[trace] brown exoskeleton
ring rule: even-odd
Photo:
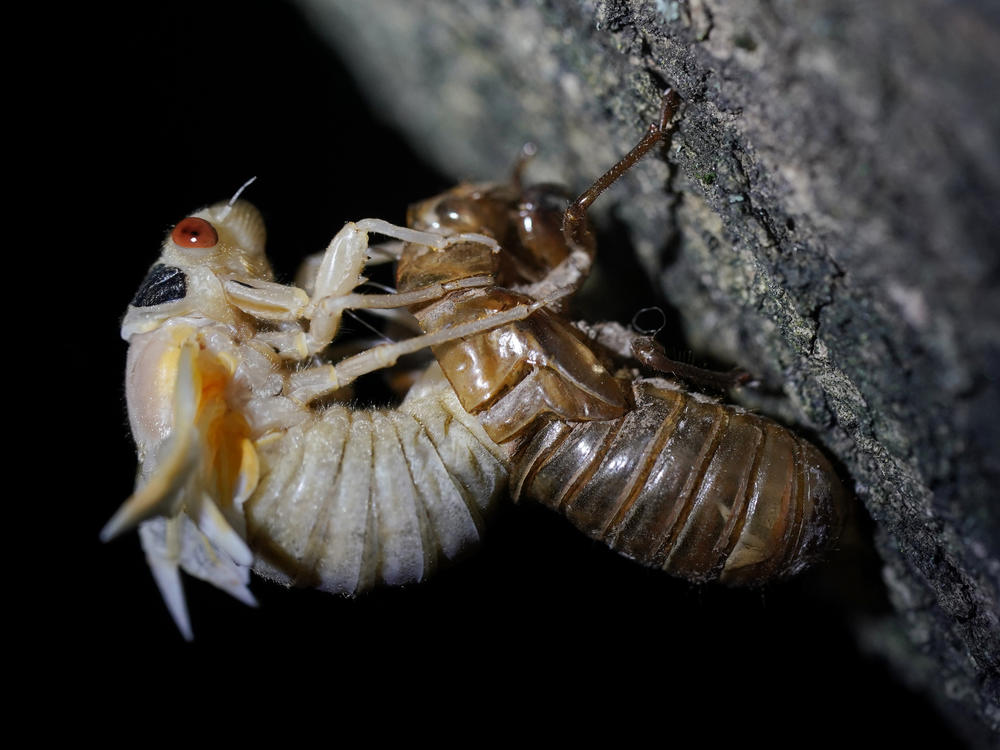
[[[844,491],[829,462],[814,446],[770,420],[683,390],[678,384],[659,378],[619,378],[607,369],[577,328],[547,308],[527,318],[432,348],[464,408],[479,419],[489,436],[508,449],[512,468],[511,495],[531,498],[565,514],[577,527],[629,557],[691,580],[751,584],[796,573],[818,556],[838,537],[845,510]],[[495,238],[503,250],[499,256],[474,243],[455,243],[442,253],[410,242],[404,249],[396,277],[401,291],[476,277],[493,279],[494,284],[456,291],[411,308],[426,333],[485,320],[542,298],[561,299],[573,294],[586,277],[596,249],[584,215],[595,198],[665,137],[680,100],[674,92],[667,92],[661,118],[633,150],[567,207],[561,189],[545,185],[521,189],[519,173],[510,184],[462,186],[410,208],[409,223],[412,228],[439,233],[481,232]],[[717,386],[738,385],[746,375],[710,373],[670,360],[646,337],[634,337],[626,354],[652,368]]]

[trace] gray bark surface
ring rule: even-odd
[[[505,174],[525,140],[540,146],[529,174],[582,188],[626,152],[657,114],[664,85],[673,84],[686,101],[668,152],[647,160],[598,205],[626,230],[645,270],[680,314],[687,343],[700,354],[743,366],[786,397],[750,403],[806,430],[841,466],[872,520],[885,583],[897,617],[857,626],[863,646],[888,658],[905,681],[927,692],[969,737],[983,739],[1000,725],[998,590],[1000,586],[1000,526],[996,504],[1000,465],[1000,253],[1000,16],[988,1],[857,2],[578,1],[447,3],[430,0],[302,1],[304,7],[329,36],[382,116],[404,131],[423,155],[455,178],[494,179]]]

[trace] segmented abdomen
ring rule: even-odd
[[[635,384],[636,408],[620,419],[591,422],[549,422],[514,457],[510,489],[515,498],[529,497],[563,513],[582,531],[637,561],[695,581],[720,580],[727,583],[752,584],[797,573],[839,536],[846,505],[844,491],[830,464],[815,447],[773,422],[731,406],[700,400],[661,381],[640,381]]]
[[[441,558],[451,559],[478,541],[483,517],[506,491],[508,472],[500,449],[486,436],[479,424],[462,409],[446,381],[438,375],[432,387],[416,386],[397,410],[357,410],[335,404],[297,426],[257,442],[262,474],[258,488],[245,505],[249,542],[255,553],[255,571],[280,582],[313,586],[335,593],[357,593],[382,582],[394,586],[426,579]]]

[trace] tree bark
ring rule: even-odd
[[[678,312],[685,342],[701,355],[746,367],[785,399],[758,397],[750,403],[807,430],[840,464],[875,525],[875,541],[895,617],[858,621],[857,634],[864,647],[888,658],[905,681],[927,692],[970,740],[984,744],[1000,725],[998,602],[1000,580],[1000,526],[995,502],[1000,473],[1000,289],[1000,101],[1000,15],[987,0],[904,2],[656,0],[448,3],[431,0],[301,0],[305,9],[323,27],[383,117],[404,131],[422,154],[456,179],[504,176],[525,140],[540,146],[530,175],[582,188],[626,152],[657,113],[665,85],[676,86],[685,103],[668,151],[638,167],[622,187],[600,201],[599,224],[626,232],[643,268]]]

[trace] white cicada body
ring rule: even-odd
[[[336,404],[288,429],[272,433],[256,442],[262,475],[256,491],[244,505],[257,572],[282,582],[308,585],[334,593],[354,593],[380,583],[395,585],[423,580],[440,559],[452,559],[478,541],[483,517],[506,491],[507,471],[500,449],[485,434],[477,421],[463,410],[449,384],[435,367],[410,393],[399,409],[359,410]],[[290,571],[283,561],[290,557],[296,562]]]
[[[106,540],[136,524],[154,577],[181,632],[192,637],[178,570],[208,581],[246,603],[255,603],[247,586],[250,568],[271,579],[352,595],[379,583],[401,584],[423,580],[440,559],[451,559],[478,540],[482,519],[504,491],[508,477],[504,454],[460,404],[438,369],[432,366],[398,409],[355,409],[335,401],[336,390],[365,372],[393,364],[399,355],[425,346],[424,337],[376,347],[334,365],[321,358],[337,329],[342,311],[351,307],[389,308],[409,304],[413,295],[352,295],[367,258],[367,231],[377,231],[411,241],[445,244],[452,241],[370,220],[347,225],[332,241],[310,282],[312,297],[302,288],[275,283],[264,250],[265,226],[252,205],[236,200],[201,210],[176,225],[125,315],[121,334],[130,344],[125,384],[129,418],[140,461],[136,490],[103,529]],[[434,287],[416,295],[431,298],[442,292]],[[473,234],[466,241],[492,241]]]

